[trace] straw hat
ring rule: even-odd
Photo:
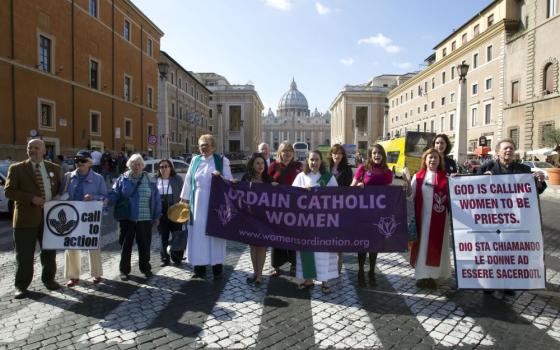
[[[189,205],[183,202],[179,202],[169,207],[167,213],[168,219],[173,222],[182,224],[189,220],[189,214],[190,210]]]

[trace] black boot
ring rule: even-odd
[[[366,285],[365,273],[364,268],[365,263],[366,253],[358,253],[359,270],[358,271],[358,286],[361,287],[365,287]]]
[[[370,268],[369,273],[369,280],[370,286],[375,286],[376,284],[375,270],[377,257],[377,252],[370,252],[369,255]]]
[[[206,278],[206,266],[202,265],[196,265],[198,266],[194,266],[194,274],[192,278],[202,278],[202,279]]]
[[[214,279],[219,279],[222,277],[223,271],[223,265],[221,264],[217,264],[212,266],[213,276],[214,274]]]

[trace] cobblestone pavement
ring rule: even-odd
[[[357,289],[357,260],[355,254],[345,254],[341,278],[331,282],[332,294],[324,295],[317,284],[312,290],[298,290],[292,277],[266,278],[260,286],[245,284],[252,271],[248,246],[230,242],[223,278],[215,280],[210,272],[207,280],[191,279],[192,273],[190,266],[159,268],[159,239],[154,233],[152,245],[154,276],[147,281],[137,269],[137,255],[133,254],[133,272],[129,281],[123,282],[118,279],[118,263],[120,254],[114,222],[108,220],[103,226],[102,247],[104,282],[94,285],[87,272],[87,254],[81,255],[84,268],[81,282],[77,287],[48,292],[37,277],[31,285],[31,298],[23,300],[12,299],[14,267],[10,225],[6,217],[0,221],[0,349],[33,349],[86,348],[91,349],[148,348],[272,348],[276,349],[341,348],[393,348],[397,349],[460,348],[554,349],[560,347],[560,219],[557,213],[558,201],[546,197],[541,201],[547,270],[547,289],[543,291],[519,292],[513,297],[498,293],[488,295],[475,291],[456,291],[454,280],[444,281],[436,292],[416,288],[412,270],[403,254],[380,254],[377,266],[377,285]],[[58,282],[63,282],[63,252],[57,254]],[[265,275],[271,274],[266,261]],[[36,270],[41,271],[37,261]]]

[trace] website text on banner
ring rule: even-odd
[[[101,226],[103,202],[98,201],[48,201],[44,207],[44,222],[43,245],[43,249],[54,249],[83,250],[98,249]]]
[[[291,250],[345,252],[377,251],[382,252],[405,252],[407,247],[406,218],[406,203],[405,194],[401,186],[372,186],[362,189],[356,188],[316,187],[309,190],[288,186],[274,186],[266,184],[230,183],[219,177],[213,177],[212,182],[207,228],[209,235],[242,242],[258,246],[269,246]]]
[[[534,177],[530,174],[518,174],[516,175],[492,175],[453,177],[449,179],[449,184],[454,236],[454,249],[458,288],[473,289],[545,289],[545,272],[543,256],[543,242],[539,206]]]

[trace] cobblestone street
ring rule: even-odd
[[[560,252],[559,223],[556,207],[560,202],[544,197],[541,203],[546,248],[547,291],[519,292],[513,297],[497,293],[486,295],[478,291],[457,291],[453,280],[446,281],[436,292],[416,288],[413,271],[403,254],[380,254],[377,266],[377,287],[357,288],[357,260],[355,254],[345,254],[342,276],[332,283],[332,294],[324,295],[317,284],[312,290],[298,290],[292,277],[267,278],[261,286],[247,285],[245,280],[252,272],[249,250],[245,245],[229,242],[224,277],[216,281],[210,273],[207,280],[191,279],[192,273],[190,266],[159,268],[159,241],[155,233],[152,242],[152,263],[155,275],[148,282],[136,268],[127,282],[119,281],[118,263],[120,254],[114,222],[105,222],[101,245],[105,280],[97,285],[93,284],[85,269],[80,285],[55,292],[48,292],[36,276],[31,288],[31,298],[20,301],[13,298],[14,261],[9,221],[3,217],[0,229],[0,265],[2,269],[0,287],[0,349],[118,348],[278,348],[302,349],[315,348],[465,348],[550,349],[560,347]],[[58,252],[58,282],[63,282],[63,253]],[[87,266],[87,254],[83,254],[82,266]],[[268,259],[264,274],[270,275]],[[137,255],[133,255],[133,266],[137,266]],[[35,269],[41,271],[38,260]]]

